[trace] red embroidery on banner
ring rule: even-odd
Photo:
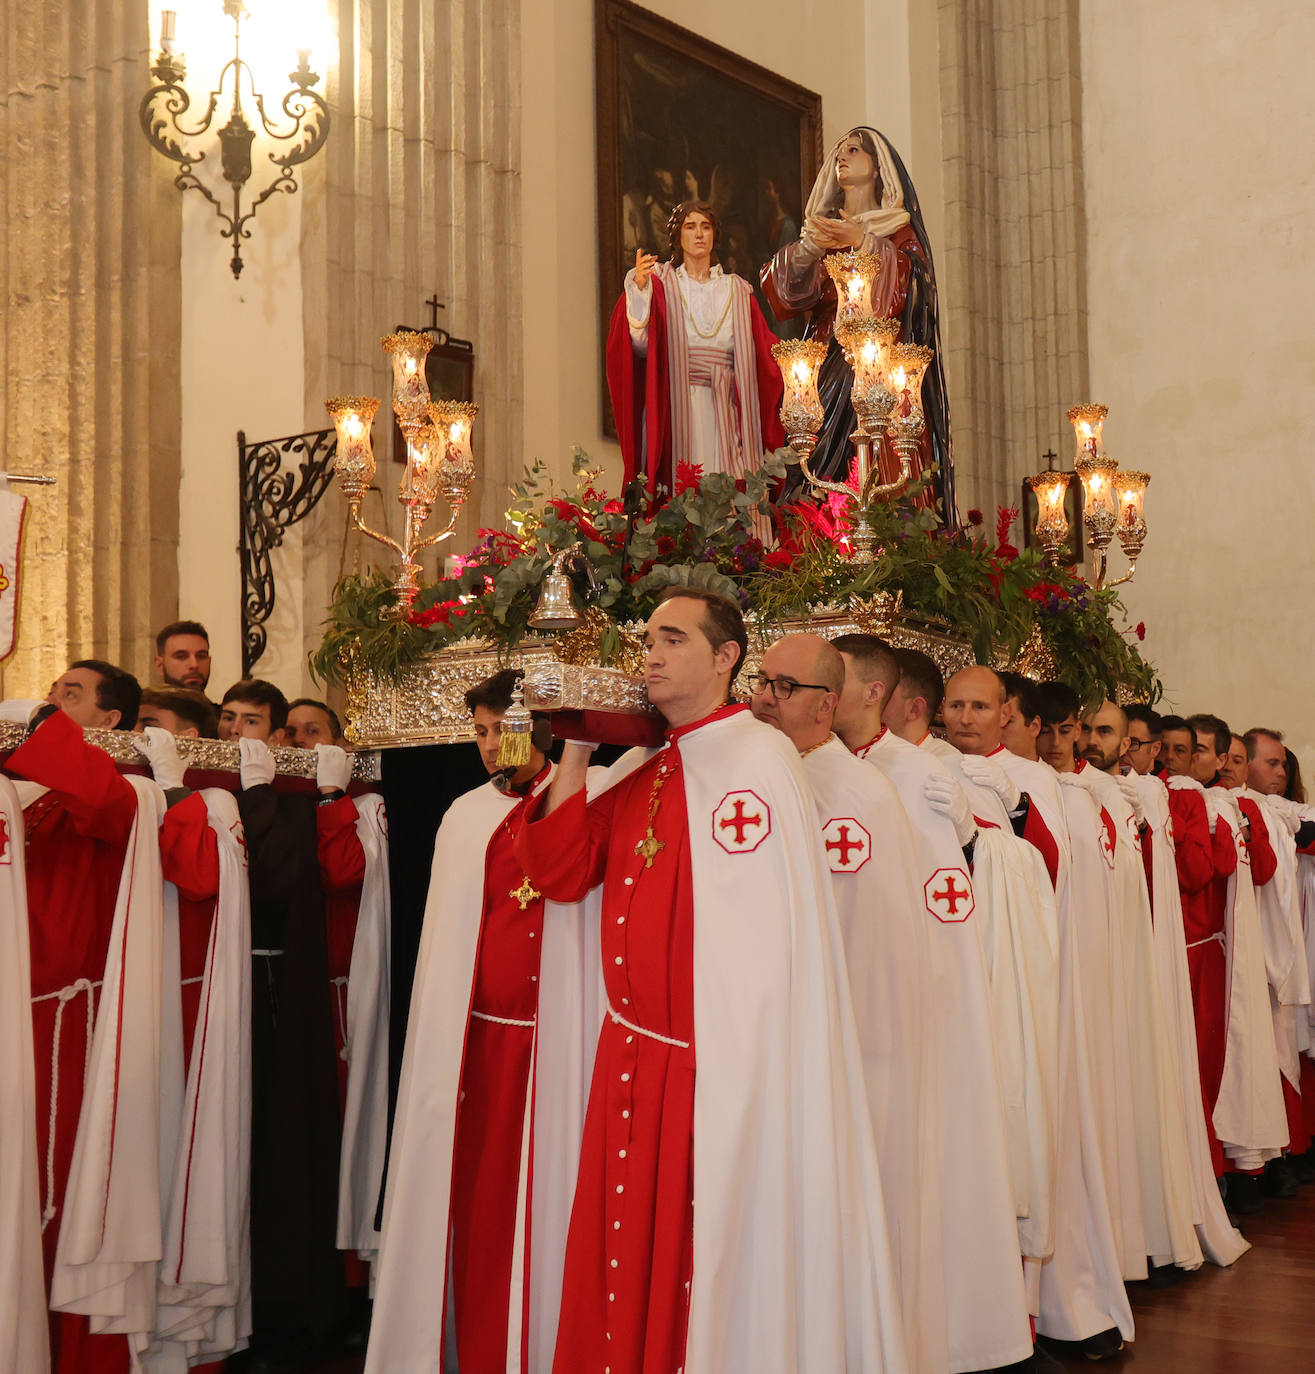
[[[828,819],[823,828],[824,844],[830,872],[856,873],[871,858],[871,835],[856,819],[849,817]]]
[[[967,920],[975,908],[975,900],[970,880],[965,870],[961,868],[942,868],[936,870],[924,885],[926,910],[941,923],[961,923]]]
[[[750,789],[727,792],[713,813],[712,834],[717,844],[728,853],[749,853],[757,849],[771,832],[771,808]]]
[[[10,853],[9,838],[6,818],[0,815],[0,865],[11,865],[12,861]]]

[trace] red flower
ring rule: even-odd
[[[1039,602],[1047,601],[1052,596],[1061,601],[1070,599],[1070,593],[1066,588],[1058,584],[1039,582],[1026,590],[1024,594],[1027,598]]]
[[[968,510],[967,517],[968,523],[975,527],[981,526],[984,522],[984,517],[981,510],[975,508]]]
[[[659,555],[664,557],[669,555],[675,551],[676,543],[674,537],[663,535],[658,537],[656,544],[657,551]]]
[[[697,492],[704,473],[702,466],[683,461],[678,463],[676,473],[675,494],[678,495],[693,491]]]
[[[424,628],[436,625],[450,626],[453,621],[462,617],[468,613],[472,604],[458,600],[449,600],[419,611],[413,612],[408,616],[409,623]]]
[[[767,553],[762,560],[764,568],[774,569],[791,567],[793,560],[793,556],[788,550],[778,549]]]
[[[997,514],[996,534],[997,540],[996,556],[1010,562],[1018,557],[1018,549],[1009,542],[1010,531],[1020,512],[1016,507],[998,507]]]
[[[1146,633],[1146,627],[1144,622],[1138,622],[1135,628],[1135,632],[1139,641],[1144,641]]]
[[[624,514],[624,503],[618,499],[613,499],[605,503],[602,508],[603,512],[609,514]]]

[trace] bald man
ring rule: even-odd
[[[892,648],[877,636],[854,634],[833,641],[845,663],[845,683],[835,715],[834,729],[850,750],[882,772],[896,788],[913,830],[917,879],[929,936],[938,1004],[956,1011],[941,1020],[945,1066],[937,1080],[943,1127],[937,1154],[942,1194],[942,1233],[947,1330],[951,1371],[983,1370],[1020,1362],[1032,1351],[1006,1139],[1002,1090],[983,948],[974,924],[975,895],[963,850],[962,829],[928,801],[928,787],[939,793],[955,789],[954,777],[940,760],[896,735],[882,724],[883,711],[901,674]]]
[[[975,666],[961,670],[948,679],[943,709],[948,742],[965,755],[964,768],[970,778],[995,792],[1006,809],[1015,833],[1033,845],[1044,859],[1053,887],[1059,892],[1066,845],[1062,813],[1052,781],[1039,766],[1011,755],[1002,742],[1007,694],[1001,676],[989,667]],[[1052,797],[1038,797],[1034,807],[1032,793],[1037,790],[1054,792]]]
[[[914,864],[915,845],[907,817],[894,786],[883,774],[852,755],[831,729],[845,677],[844,659],[825,638],[801,633],[776,641],[764,656],[750,702],[753,715],[784,733],[799,752],[814,798],[835,897],[858,1032],[887,1217],[887,1225],[912,1369],[948,1368],[939,1173],[926,1146],[943,1132],[938,1096],[931,1088],[943,1075],[928,926]]]

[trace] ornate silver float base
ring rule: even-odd
[[[640,679],[610,669],[561,663],[554,651],[558,638],[527,638],[513,651],[503,651],[483,640],[470,640],[437,652],[409,671],[396,688],[365,674],[352,681],[348,694],[348,739],[370,748],[452,743],[474,739],[463,696],[472,687],[504,667],[520,668],[526,675],[528,705],[540,709],[568,708],[641,713],[649,710]],[[918,649],[930,656],[947,675],[976,661],[968,642],[947,626],[903,613],[888,623],[874,624],[869,617],[820,606],[804,621],[770,624],[749,620],[750,650],[740,680],[756,672],[764,650],[783,634],[806,630],[833,638],[846,633],[877,632],[895,646]]]

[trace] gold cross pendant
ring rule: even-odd
[[[636,844],[634,851],[636,855],[645,859],[645,869],[651,868],[656,855],[665,848],[665,842],[656,839],[651,823],[644,838]]]
[[[527,874],[518,888],[510,890],[508,895],[517,901],[521,911],[525,911],[530,903],[540,898],[542,894],[534,889]]]

